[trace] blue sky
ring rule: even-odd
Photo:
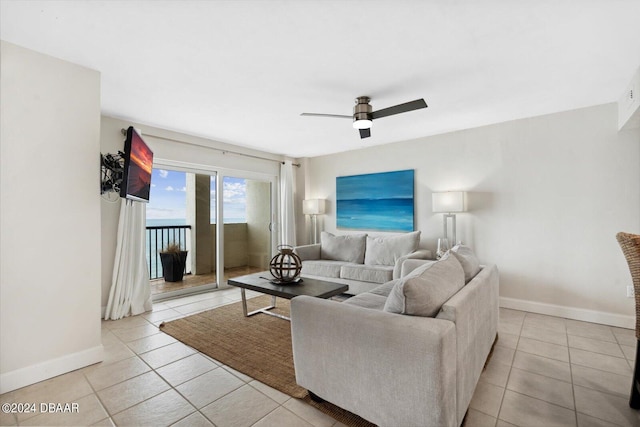
[[[177,171],[154,168],[152,172],[150,199],[147,209],[147,219],[186,219],[186,173]],[[226,221],[240,222],[246,219],[246,183],[244,179],[238,178],[226,177],[223,185],[224,193],[224,216]],[[211,208],[212,212],[211,223],[215,222],[215,176],[211,176]]]
[[[414,194],[414,170],[398,171],[340,177],[336,180],[337,186],[337,200],[383,199],[402,198],[413,198]]]

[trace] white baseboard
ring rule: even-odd
[[[583,321],[597,323],[624,328],[635,329],[635,316],[631,316],[585,309],[544,303],[530,301],[504,297],[500,297],[500,307],[554,316]]]
[[[104,359],[104,347],[100,345],[88,349],[15,370],[4,373],[0,375],[0,394],[15,390],[19,388],[39,382],[78,369],[100,362]]]

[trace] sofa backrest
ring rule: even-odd
[[[335,235],[324,230],[321,234],[320,259],[342,261],[368,265],[394,266],[397,260],[416,251],[419,245],[421,231],[398,234],[383,234],[377,235],[357,234]]]
[[[365,255],[365,244],[366,234],[352,234],[337,236],[331,233],[322,231],[321,236],[321,259],[341,261],[363,264]]]
[[[394,266],[398,259],[411,253],[418,249],[421,231],[416,231],[408,233],[387,235],[366,235],[366,247],[364,259],[364,264],[369,265],[379,265]]]

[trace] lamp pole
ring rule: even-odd
[[[326,208],[325,199],[308,199],[303,201],[303,214],[311,216],[312,224],[312,243],[315,244],[317,243],[317,216],[324,214]]]
[[[458,242],[457,243],[456,228],[456,215],[452,213],[446,213],[442,216],[444,217],[443,223],[444,227],[444,238],[448,238],[448,219],[451,219],[452,227],[452,246],[455,246]]]
[[[312,217],[313,229],[312,227],[313,234],[312,243],[315,244],[317,243],[317,214],[312,214],[311,217]]]

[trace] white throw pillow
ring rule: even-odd
[[[394,266],[396,261],[401,257],[409,254],[417,250],[420,238],[420,231],[410,232],[411,233],[392,235],[366,236],[366,249],[365,253],[364,264],[369,265],[379,265]]]
[[[472,280],[476,276],[480,270],[480,265],[479,261],[470,247],[463,245],[456,245],[451,249],[451,253],[455,256],[460,263],[464,271],[465,275],[465,284]]]
[[[328,232],[321,232],[321,259],[334,260],[363,264],[365,251],[365,242],[366,234],[336,236]]]
[[[402,314],[426,317],[433,317],[437,315],[443,304],[459,291],[465,285],[463,268],[455,257],[446,253],[439,261],[426,265],[420,274],[407,276],[395,284],[388,297],[384,307],[384,311]]]

